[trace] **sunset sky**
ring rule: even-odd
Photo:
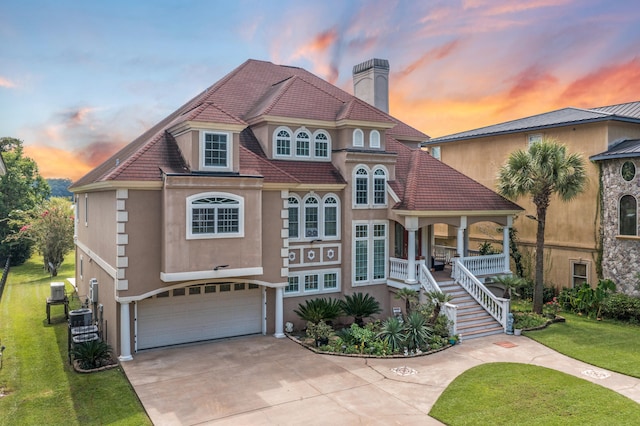
[[[77,179],[138,135],[249,58],[303,67],[352,93],[351,71],[354,64],[376,57],[390,60],[390,113],[433,137],[441,136],[569,106],[588,108],[640,100],[640,6],[633,0],[590,0],[346,1],[206,1],[65,1],[4,0],[0,5],[0,135],[23,139],[26,153],[38,163],[42,176]]]

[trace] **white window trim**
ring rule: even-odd
[[[385,283],[389,273],[389,224],[387,220],[373,220],[369,221],[363,220],[358,220],[352,222],[352,268],[351,277],[353,287],[380,284]],[[356,225],[367,225],[368,229],[367,236],[368,243],[367,252],[367,280],[356,281],[356,233]],[[384,246],[385,250],[384,259],[384,278],[373,279],[374,267],[374,239],[374,225],[384,225],[385,229]]]
[[[303,205],[301,199],[298,195],[291,193],[290,193],[288,198],[293,198],[297,201],[297,205],[298,212],[297,217],[298,221],[298,236],[296,237],[289,237],[290,240],[296,241],[301,240],[301,229],[303,224],[301,220],[301,212],[303,209]],[[289,206],[289,201],[287,198],[287,217],[289,217],[288,213],[290,205]],[[289,221],[289,225],[290,227],[290,223]]]
[[[530,147],[534,144],[542,141],[543,139],[543,134],[541,133],[537,133],[533,134],[529,134],[527,135],[528,147]]]
[[[387,208],[388,204],[388,187],[389,173],[386,167],[377,164],[372,170],[366,164],[359,164],[352,170],[352,209],[370,209]],[[356,190],[357,192],[356,180],[358,175],[355,175],[359,169],[364,169],[367,173],[367,204],[358,204]],[[375,171],[382,170],[385,175],[385,200],[384,204],[377,204],[374,197],[375,193],[374,189],[375,181]]]
[[[319,129],[314,132],[312,136],[312,155],[313,159],[331,161],[331,146],[332,146],[330,134],[326,130]],[[326,135],[327,151],[327,156],[316,156],[316,137],[321,134]]]
[[[233,142],[231,133],[227,132],[219,131],[200,131],[200,162],[200,170],[219,171],[233,171]],[[226,158],[227,166],[219,166],[205,165],[205,157],[206,135],[210,134],[217,135],[225,135],[227,140],[227,147]]]
[[[295,297],[300,296],[333,293],[337,293],[341,291],[341,270],[338,268],[334,268],[330,269],[325,269],[302,271],[298,271],[294,273],[290,273],[289,277],[298,277],[298,292],[287,292],[285,286],[284,297]],[[304,285],[305,285],[305,276],[311,276],[315,275],[318,276],[318,290],[309,290],[305,291]],[[324,277],[329,274],[336,274],[336,288],[324,289]]]
[[[340,198],[336,194],[332,193],[327,193],[322,199],[321,220],[322,232],[323,241],[340,240],[341,236],[341,205]],[[325,206],[336,206],[336,236],[327,236],[325,229]],[[326,204],[327,199],[331,197],[336,198],[336,204]]]
[[[294,155],[295,151],[295,138],[293,133],[289,127],[283,126],[278,126],[274,131],[272,137],[273,154],[274,158],[290,158]],[[279,154],[277,144],[277,136],[279,132],[283,130],[289,132],[289,154]]]
[[[638,223],[639,219],[638,210],[638,198],[631,194],[625,193],[619,197],[617,204],[617,222],[618,220],[617,229],[617,236],[628,236],[632,237],[634,236],[638,236]],[[621,201],[626,196],[631,196],[635,201],[636,205],[635,234],[622,234],[621,231],[622,224],[620,219],[620,215]]]
[[[352,143],[354,147],[364,147],[364,134],[362,130],[358,128],[353,131]],[[357,144],[357,140],[356,135],[360,136],[360,140]]]
[[[380,148],[381,144],[381,140],[380,142],[381,137],[380,132],[376,130],[371,130],[369,137],[369,146],[372,148]],[[377,135],[377,141],[375,140],[374,139],[374,135]]]
[[[314,141],[312,133],[307,129],[303,127],[297,129],[295,133],[293,138],[295,146],[295,150],[292,150],[292,156],[299,158],[306,159],[310,159],[314,153],[311,151],[315,148],[314,145]],[[298,136],[302,133],[306,133],[308,137],[308,155],[298,155]]]
[[[201,239],[216,239],[239,238],[244,237],[244,197],[235,194],[222,192],[206,192],[192,195],[186,198],[186,240]],[[192,231],[192,201],[203,198],[209,198],[211,197],[217,197],[226,198],[238,201],[238,233],[211,234],[193,234]]]
[[[317,194],[309,193],[303,198],[301,206],[302,208],[301,216],[302,222],[301,222],[303,234],[301,238],[304,240],[314,240],[321,239],[323,234],[322,208],[323,204],[321,198]],[[317,235],[313,236],[307,236],[307,218],[306,213],[307,205],[307,201],[312,198],[316,200],[318,204],[312,205],[317,208]]]
[[[430,147],[429,151],[432,157],[438,160],[441,160],[441,147],[439,146],[432,146],[434,147]]]
[[[584,259],[570,259],[570,282],[572,287],[575,287],[574,282],[574,278],[578,276],[574,274],[574,269],[575,265],[579,264],[581,265],[585,265],[586,273],[586,282],[590,284],[591,261]]]
[[[84,207],[85,225],[86,226],[88,226],[88,202],[89,204],[88,198],[88,194],[85,193]]]

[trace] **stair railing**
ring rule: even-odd
[[[487,312],[499,322],[506,331],[507,322],[507,318],[510,308],[510,301],[496,296],[479,281],[467,268],[460,259],[456,260],[453,275],[454,280],[466,290]]]
[[[443,293],[432,274],[423,262],[422,262],[419,269],[418,278],[421,287],[427,292]],[[450,323],[450,327],[449,331],[451,335],[457,334],[457,306],[447,302],[445,303],[441,312],[445,314]]]

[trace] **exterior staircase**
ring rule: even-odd
[[[441,290],[454,298],[449,303],[457,306],[457,334],[464,340],[491,335],[505,333],[502,325],[497,321],[463,288],[457,283],[451,281],[439,283]]]

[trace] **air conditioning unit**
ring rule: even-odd
[[[94,278],[90,280],[89,295],[90,302],[95,303],[99,302],[98,301],[98,283],[97,279]]]
[[[69,321],[70,327],[74,328],[75,327],[90,326],[92,322],[92,310],[85,308],[81,308],[83,309],[71,310],[69,313]]]
[[[65,286],[63,282],[52,282],[50,285],[51,294],[50,299],[53,301],[60,301],[64,300],[65,296]]]

